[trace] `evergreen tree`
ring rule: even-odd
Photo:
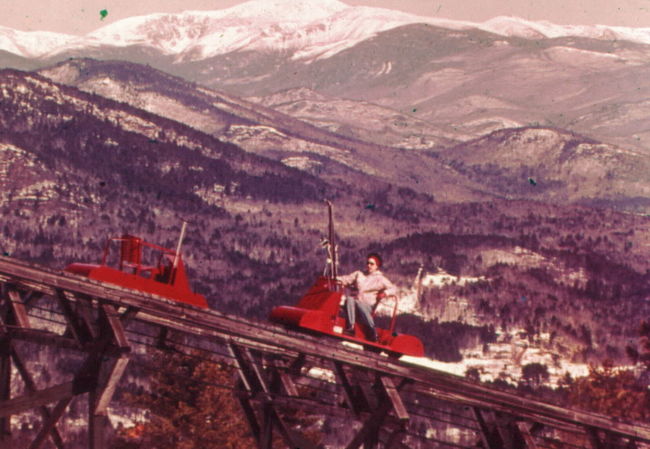
[[[148,392],[137,395],[127,395],[127,402],[147,410],[149,414],[148,421],[134,428],[121,432],[114,447],[118,449],[254,449],[256,445],[239,405],[233,393],[233,367],[177,353],[158,353],[155,357],[156,370]]]
[[[650,391],[639,383],[633,372],[629,370],[617,370],[610,363],[604,362],[602,368],[592,367],[588,376],[577,380],[569,387],[569,403],[577,407],[611,416],[640,421],[650,421]]]

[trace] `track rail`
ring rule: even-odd
[[[238,368],[243,401],[242,406],[260,447],[270,447],[274,428],[289,446],[309,448],[281,419],[282,404],[305,402],[295,386],[309,369],[316,368],[332,373],[334,380],[320,381],[322,389],[334,392],[330,407],[362,423],[347,447],[403,447],[412,435],[408,423],[435,416],[430,409],[443,410],[451,416],[445,426],[459,427],[469,442],[476,433],[475,443],[485,448],[523,448],[546,447],[544,441],[580,441],[595,448],[624,447],[650,447],[650,426],[641,423],[621,422],[606,416],[577,410],[570,410],[489,388],[440,371],[409,364],[384,355],[346,346],[336,339],[295,332],[274,324],[227,316],[216,311],[200,309],[5,257],[0,257],[0,283],[2,287],[2,320],[0,334],[5,350],[0,356],[0,428],[10,432],[9,416],[29,410],[41,410],[43,427],[31,447],[38,447],[49,437],[57,447],[65,447],[55,424],[72,398],[88,392],[95,412],[89,419],[90,448],[103,448],[101,427],[107,425],[106,408],[129,361],[129,349],[133,344],[126,332],[133,323],[139,323],[164,334],[171,331],[223,346]],[[13,345],[23,341],[80,351],[86,354],[86,362],[71,381],[38,390],[34,384],[22,397],[11,398],[6,386],[10,381],[10,367],[20,365],[21,360]],[[57,308],[66,318],[66,332],[57,332],[30,324],[29,307],[37,300]],[[267,406],[272,397],[275,405],[262,412],[257,409],[262,395]],[[463,447],[462,443],[427,437],[438,444]],[[274,376],[278,376],[280,388],[268,381]],[[108,367],[102,364],[107,355],[111,361]],[[27,371],[22,379],[31,379]],[[46,406],[56,402],[52,410]]]

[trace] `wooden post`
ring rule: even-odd
[[[258,396],[261,400],[261,426],[253,418],[248,411],[247,416],[253,430],[259,429],[258,444],[261,449],[271,449],[273,428],[277,428],[288,447],[298,449],[315,449],[311,443],[298,435],[294,434],[281,417],[273,401],[273,393],[265,376],[266,372],[256,362],[250,350],[245,347],[241,348],[229,343],[229,349],[236,361],[240,379],[253,395]],[[251,407],[250,400],[248,405],[245,409]]]
[[[33,393],[37,391],[36,385],[26,366],[12,344],[11,353],[14,364],[18,372],[23,379],[26,389],[29,393]],[[56,427],[52,426],[50,434],[52,440],[58,449],[63,449],[64,447],[63,441]],[[45,404],[39,407],[41,414],[44,423],[49,422],[52,416],[50,410]]]
[[[535,442],[528,426],[525,422],[519,421],[516,424],[521,436],[525,443],[527,449],[537,449],[537,446]]]
[[[0,338],[0,404],[11,399],[11,368],[10,345],[10,340],[6,335]],[[0,417],[0,442],[0,446],[3,447],[8,444],[11,436],[11,414]]]
[[[482,411],[474,406],[472,409],[475,418],[479,426],[480,432],[481,442],[484,449],[502,449],[502,444],[493,428],[494,426],[493,422],[491,427],[486,421]]]
[[[106,431],[110,426],[110,422],[106,413],[107,412],[96,412],[101,394],[101,388],[98,387],[90,392],[88,396],[88,405],[89,409],[88,422],[88,427],[89,449],[106,449]]]
[[[60,400],[53,410],[48,419],[45,420],[41,429],[34,440],[32,442],[29,449],[39,449],[46,440],[48,435],[54,430],[56,424],[63,414],[72,399],[72,396]]]
[[[96,372],[97,380],[95,388],[89,392],[89,415],[88,419],[89,449],[107,449],[106,430],[111,427],[107,408],[129,361],[128,353],[131,349],[125,334],[120,318],[113,306],[104,304],[100,307],[100,334],[99,338],[102,343],[103,351],[111,343],[116,346],[121,355],[115,359],[101,362],[101,366]]]
[[[1,306],[0,311],[0,326],[2,329],[0,333],[0,403],[11,399],[11,342],[6,327],[7,322],[9,315],[9,305],[10,299],[5,284],[3,284],[1,293],[0,302]],[[0,446],[8,445],[11,435],[11,415],[4,417],[0,417]]]

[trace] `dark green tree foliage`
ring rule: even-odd
[[[435,359],[447,362],[458,362],[462,360],[461,349],[492,341],[494,337],[488,326],[478,327],[456,322],[448,322],[426,321],[415,315],[405,314],[398,319],[397,332],[416,336],[423,341],[426,355]],[[378,325],[386,324],[378,319]]]
[[[650,390],[629,370],[622,370],[614,368],[610,362],[604,362],[601,368],[592,366],[587,377],[578,379],[569,386],[568,398],[569,405],[611,416],[640,421],[650,421]]]
[[[549,379],[549,374],[547,366],[543,364],[535,362],[527,364],[522,367],[522,379],[526,382],[535,387],[539,386],[545,381]]]
[[[119,449],[253,449],[257,446],[252,437],[247,423],[232,390],[234,384],[233,369],[228,366],[177,353],[157,353],[154,357],[155,368],[148,392],[134,395],[126,394],[126,400],[130,405],[148,411],[148,420],[134,428],[121,430],[114,448]]]

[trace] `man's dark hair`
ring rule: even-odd
[[[382,264],[383,266],[383,261],[381,257],[378,253],[374,252],[372,252],[367,255],[367,259],[372,258],[374,258],[377,262],[378,267],[381,268]]]

